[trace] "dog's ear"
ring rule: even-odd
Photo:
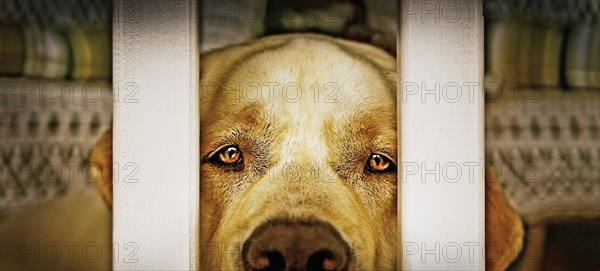
[[[507,200],[498,181],[491,175],[488,171],[486,175],[485,208],[486,257],[486,270],[505,270],[517,257],[523,246],[524,231],[522,222],[520,218]]]
[[[112,156],[112,130],[107,130],[100,138],[96,144],[91,154],[89,170],[89,175],[93,180],[109,208],[112,208],[113,193],[112,188],[112,173],[113,169]]]

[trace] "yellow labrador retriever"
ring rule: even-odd
[[[397,251],[398,217],[397,207],[398,193],[397,172],[398,156],[396,110],[396,60],[386,53],[369,45],[317,35],[296,34],[267,37],[245,44],[214,51],[201,57],[201,194],[200,198],[201,220],[201,270],[395,270],[401,252]],[[487,242],[497,246],[511,246],[521,241],[523,233],[520,221],[503,197],[502,192],[494,180],[487,181]],[[98,183],[109,205],[111,201],[111,138],[109,134],[101,139],[91,160],[103,174]],[[515,256],[509,249],[486,262],[489,270],[505,269]]]

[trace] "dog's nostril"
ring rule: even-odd
[[[335,253],[329,250],[321,250],[323,251],[318,251],[309,257],[307,265],[307,270],[331,271],[340,270],[344,267],[345,262],[344,259],[340,259],[339,257],[336,257]]]
[[[247,258],[249,266],[254,270],[274,271],[279,270],[284,270],[285,266],[285,261],[283,256],[281,253],[274,251],[268,251],[270,252],[265,252],[255,257],[251,256]]]
[[[308,222],[272,221],[259,226],[244,244],[242,254],[245,269],[254,271],[261,270],[315,270],[330,271],[347,270],[349,258],[349,248],[340,235],[333,227],[326,223],[320,222]]]

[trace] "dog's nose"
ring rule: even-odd
[[[297,270],[321,270],[325,271],[346,270],[349,259],[349,247],[336,230],[330,224],[319,222],[299,222],[279,221],[277,222],[269,222],[258,227],[244,245],[242,254],[244,263],[247,270],[263,270],[267,271],[284,270],[288,271]]]

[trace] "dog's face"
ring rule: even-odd
[[[201,57],[201,259],[202,267],[211,270],[391,270],[396,268],[397,204],[396,70],[394,58],[370,46],[313,35],[284,35],[214,52]]]
[[[201,117],[200,266],[202,270],[395,270],[397,258],[397,164],[395,61],[385,53],[370,46],[313,35],[286,35],[261,39],[249,44],[232,47],[201,56]],[[491,245],[492,249],[486,249],[486,270],[505,270],[518,255],[514,249],[522,247],[524,233],[522,222],[505,198],[498,181],[486,174],[485,193],[486,246]],[[110,207],[112,201],[112,133],[109,129],[97,143],[90,158],[90,172]]]

